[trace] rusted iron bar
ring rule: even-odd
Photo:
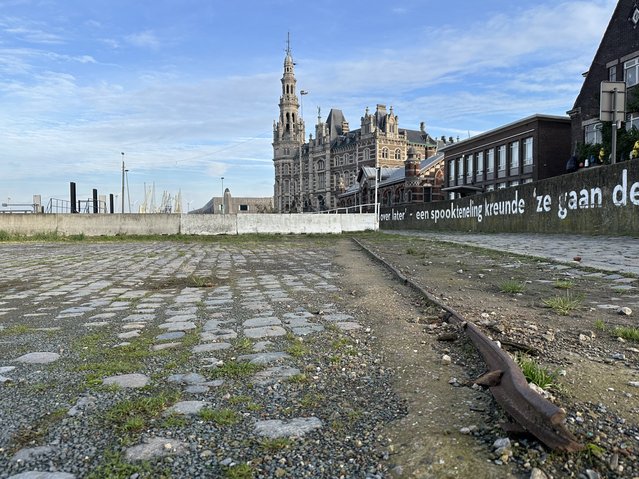
[[[401,282],[411,287],[448,313],[448,320],[457,323],[462,328],[481,354],[488,367],[488,372],[477,380],[476,383],[488,387],[496,400],[517,423],[521,430],[529,432],[550,448],[570,452],[578,451],[584,448],[564,425],[565,411],[544,398],[530,388],[523,374],[515,361],[494,342],[481,332],[478,327],[451,308],[444,304],[436,297],[405,276],[396,268],[357,240],[353,239],[362,249],[392,272]]]

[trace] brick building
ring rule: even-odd
[[[459,142],[447,145],[442,150],[446,167],[444,192],[451,198],[466,196],[531,182],[565,173],[566,163],[571,154],[570,136],[571,120],[567,117],[552,116],[537,114]]]
[[[599,120],[600,106],[600,90],[602,81],[625,81],[628,89],[627,96],[629,100],[637,93],[633,91],[639,82],[639,3],[635,0],[619,0],[589,69],[584,75],[585,79],[580,92],[576,99],[573,107],[568,113],[572,121],[571,135],[574,149],[581,144],[591,145],[603,143],[603,123]],[[624,126],[626,129],[639,128],[639,111],[627,111],[626,121]]]

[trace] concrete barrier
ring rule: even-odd
[[[0,214],[0,230],[13,234],[31,235],[38,234],[83,235],[90,236],[111,236],[119,234],[136,235],[156,234],[165,235],[171,235],[178,234],[180,229],[180,215],[159,214],[155,215],[127,214],[122,215],[98,214]]]
[[[187,235],[237,235],[237,215],[230,214],[226,215],[197,214],[182,215],[180,233]]]
[[[6,214],[0,214],[0,230],[8,233],[25,235],[46,234],[100,236],[125,235],[175,235],[179,234],[192,235],[231,235],[253,233],[278,234],[315,234],[340,233],[350,231],[362,231],[375,229],[375,218],[373,214],[330,215],[326,214],[292,214],[188,215],[166,214]]]
[[[585,169],[577,172],[523,185],[454,200],[403,206],[394,208],[380,208],[380,230],[409,229],[444,231],[464,231],[493,233],[506,232],[528,232],[624,235],[639,236],[639,159]]]

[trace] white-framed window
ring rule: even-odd
[[[527,178],[522,181],[522,184],[526,184],[534,182],[532,178]]]
[[[523,166],[533,165],[533,137],[528,137],[523,140]]]
[[[602,123],[592,123],[584,127],[584,140],[585,144],[602,144]]]
[[[629,88],[630,87],[639,84],[639,56],[624,63],[624,80]]]
[[[457,159],[458,179],[460,181],[462,181],[464,176],[464,159],[465,158],[461,157]]]
[[[616,81],[617,77],[617,66],[615,65],[608,68],[608,77],[609,81]]]
[[[486,192],[494,191],[495,190],[495,186],[494,184],[490,184],[486,186]]]
[[[499,146],[497,151],[498,161],[498,171],[504,171],[506,168],[506,145],[503,145]]]
[[[506,182],[500,182],[502,183],[498,183],[497,188],[498,190],[505,189],[507,186]]]
[[[494,148],[490,148],[487,152],[487,173],[490,173],[494,172],[495,167]]]
[[[639,129],[639,113],[631,113],[627,115],[627,120],[625,125],[627,130],[631,130],[633,127],[637,129]]]
[[[448,162],[449,172],[449,183],[452,184],[454,183],[455,177],[455,164],[456,160],[451,160]]]
[[[510,143],[510,150],[511,168],[519,168],[520,164],[519,145],[519,141],[515,141]]]
[[[382,158],[387,159],[389,156],[389,152],[388,148],[384,147],[382,150]]]
[[[473,169],[473,155],[471,154],[466,156],[466,176],[468,181],[472,180],[474,172]]]
[[[400,149],[396,149],[394,154],[394,158],[397,160],[401,160],[401,151]]]
[[[510,186],[517,186],[521,183],[517,180],[514,180],[510,182]]]
[[[238,205],[238,210],[242,212],[248,212],[249,210],[249,205],[247,204],[242,204]]]
[[[354,162],[354,154],[349,154],[349,164],[353,164]]]
[[[483,151],[477,153],[477,174],[483,174],[484,166],[484,155]]]

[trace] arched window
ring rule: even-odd
[[[285,164],[283,169],[284,171],[284,175],[289,175],[290,173],[290,169],[288,164]]]
[[[319,160],[317,164],[317,170],[319,171],[323,171],[325,168],[325,162],[323,160]]]
[[[389,151],[388,148],[384,147],[382,150],[382,158],[387,159],[388,159],[389,155]]]
[[[396,160],[401,160],[401,151],[400,149],[396,149],[395,152],[395,156],[394,156]]]

